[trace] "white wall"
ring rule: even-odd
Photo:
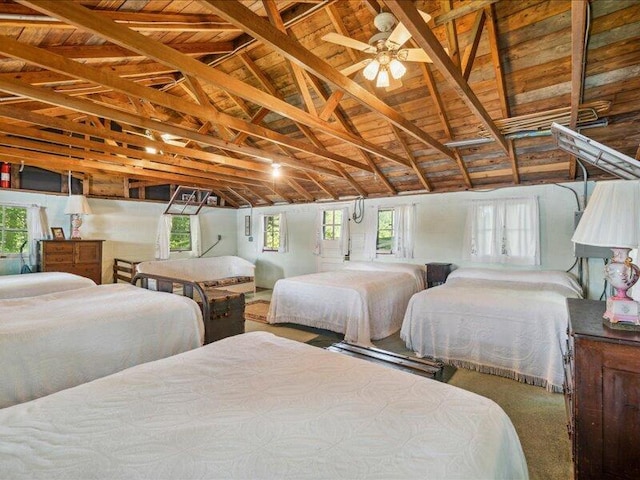
[[[82,237],[88,239],[103,239],[103,282],[112,282],[113,258],[122,258],[135,261],[154,259],[155,238],[158,219],[167,205],[163,203],[88,198],[93,214],[84,216],[81,231]],[[237,242],[236,210],[205,207],[200,212],[202,246],[203,252],[216,241],[219,234],[223,239],[205,256],[235,255]],[[28,204],[35,204],[46,207],[49,226],[59,226],[63,228],[67,239],[70,235],[69,215],[63,214],[67,199],[65,195],[56,195],[6,190],[0,190],[0,203],[5,202]],[[17,258],[0,259],[0,274],[20,273],[20,263]]]
[[[578,210],[575,196],[566,188],[554,185],[515,187],[483,192],[463,192],[370,199],[365,199],[365,216],[370,215],[378,206],[393,206],[413,203],[417,204],[417,221],[415,257],[410,263],[449,262],[457,266],[488,266],[462,261],[462,246],[468,202],[474,199],[525,196],[535,195],[539,198],[541,227],[541,266],[534,268],[567,270],[574,264],[573,245],[570,239],[573,232],[574,212]],[[349,205],[350,216],[353,214],[354,202],[337,202],[320,204],[271,206],[251,210],[245,209],[238,210],[238,255],[256,263],[256,278],[258,286],[270,288],[281,278],[318,271],[318,260],[312,253],[314,238],[316,212],[320,209]],[[259,215],[286,212],[289,231],[289,253],[258,252],[258,238],[251,242],[244,235],[244,215],[253,215],[253,231],[255,235]],[[351,260],[361,260],[366,220],[360,224],[350,223],[352,243]],[[597,297],[602,289],[602,261],[591,260],[590,288]],[[583,183],[564,184],[571,187],[583,202]],[[378,258],[382,261],[394,261],[388,256]]]

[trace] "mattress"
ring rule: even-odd
[[[88,278],[69,273],[61,272],[40,272],[38,273],[0,276],[0,299],[29,297],[51,293],[87,287],[96,285],[94,281]]]
[[[527,479],[526,462],[514,426],[501,408],[490,400],[449,385],[261,332],[253,332],[224,339],[192,351],[143,365],[27,403],[0,410],[0,477],[9,479],[202,479],[427,478],[449,479],[492,478]]]
[[[28,298],[0,300],[0,404],[0,408],[27,401],[119,371],[134,365],[183,352],[202,345],[204,330],[201,312],[197,304],[191,299],[167,293],[153,292],[125,284],[110,284],[66,291]]]
[[[546,387],[550,391],[561,392],[564,377],[563,358],[566,348],[568,317],[566,298],[581,298],[581,287],[570,274],[557,271],[503,271],[479,269],[460,269],[451,274],[444,285],[425,290],[413,296],[407,308],[401,331],[401,337],[409,348],[421,356],[435,358],[454,365],[508,377],[524,382]]]
[[[297,276],[279,280],[275,283],[267,319],[268,323],[293,323],[332,331],[344,334],[347,341],[364,345],[371,345],[370,341],[387,337],[400,329],[406,307],[411,296],[424,287],[424,279],[421,266],[414,265],[356,262],[347,269]]]

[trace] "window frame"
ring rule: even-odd
[[[169,242],[170,252],[189,252],[193,250],[193,241],[191,227],[191,221],[189,215],[172,215],[172,221],[171,230],[169,234]],[[188,235],[189,241],[189,248],[174,248],[173,244],[174,242],[174,235]],[[173,221],[178,217],[180,218],[184,218],[187,220],[186,224],[188,227],[188,231],[175,231],[174,228],[177,223]]]
[[[323,210],[322,215],[322,241],[339,241],[342,237],[342,219],[343,209],[331,209],[329,210]],[[332,230],[332,238],[327,238],[327,227],[330,227]],[[327,222],[327,214],[331,214],[331,218],[330,222]],[[339,214],[340,218],[339,220],[336,220],[336,214]],[[338,235],[336,236],[336,231],[338,231]]]
[[[278,252],[280,247],[280,214],[265,214],[263,218],[263,227],[262,250],[264,252]],[[269,225],[270,223],[273,230],[271,234],[269,232]],[[269,242],[269,234],[272,237]],[[277,238],[277,245],[275,241]]]
[[[395,253],[393,248],[395,236],[395,231],[396,213],[395,208],[391,207],[380,207],[377,211],[376,236],[376,254],[385,255],[392,255]],[[391,212],[391,223],[390,228],[385,228],[384,231],[390,231],[391,234],[389,238],[390,244],[389,249],[383,248],[379,248],[381,238],[380,235],[380,214],[386,212]]]
[[[0,208],[2,211],[2,221],[0,224],[0,255],[6,258],[18,258],[21,254],[19,250],[15,252],[4,251],[4,248],[6,236],[5,237],[6,232],[24,232],[27,243],[23,252],[22,255],[29,255],[30,251],[29,232],[29,228],[27,222],[27,207],[18,205],[0,204]],[[5,214],[7,209],[18,209],[23,210],[25,221],[25,228],[23,229],[6,228],[4,223],[6,218]]]

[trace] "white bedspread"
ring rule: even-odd
[[[0,410],[0,478],[15,479],[268,479],[360,478],[509,479],[527,478],[527,467],[517,434],[503,410],[491,400],[445,384],[261,332],[230,337],[184,354],[143,365],[28,403]]]
[[[36,296],[51,293],[87,287],[96,285],[94,281],[88,278],[69,273],[61,272],[40,272],[38,273],[11,275],[0,276],[0,299],[18,298]]]
[[[363,344],[370,344],[370,340],[384,338],[399,330],[407,304],[412,295],[422,288],[422,277],[418,277],[411,271],[393,271],[389,264],[368,264],[358,263],[357,269],[349,269],[304,275],[278,280],[275,285],[267,318],[268,323],[292,323],[344,333],[346,341]],[[382,269],[377,265],[383,265]]]
[[[30,400],[110,374],[140,363],[151,361],[201,346],[203,342],[204,327],[199,307],[193,300],[168,293],[153,292],[125,284],[109,284],[21,299],[0,300],[0,408]]]
[[[561,272],[539,272],[478,275],[478,270],[470,269],[472,271],[450,276],[445,284],[416,294],[409,302],[401,331],[401,337],[409,348],[421,356],[434,357],[455,365],[501,375],[542,386],[552,391],[562,391],[563,375],[563,354],[566,348],[567,311],[566,297],[581,298],[580,286],[570,276]]]

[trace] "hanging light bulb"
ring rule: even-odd
[[[271,164],[272,168],[272,174],[274,177],[278,177],[280,174],[280,167],[281,167],[280,163],[274,162]]]
[[[364,77],[368,80],[373,80],[375,79],[379,69],[380,65],[380,64],[377,59],[374,59],[367,65],[363,71],[363,73]]]
[[[379,73],[377,78],[376,87],[389,87],[390,84],[389,79],[389,75],[388,71],[385,66],[385,68],[380,69]]]
[[[393,78],[397,80],[401,78],[406,72],[406,68],[401,62],[394,58],[389,64],[389,70]]]

